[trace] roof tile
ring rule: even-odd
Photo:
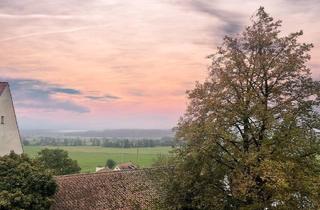
[[[150,179],[148,177],[148,173],[146,169],[142,170],[136,170],[112,172],[106,172],[86,174],[80,174],[55,177],[58,185],[58,191],[55,196],[53,205],[51,209],[54,210],[73,210],[71,209],[84,210],[128,210],[140,208],[145,209],[150,207],[152,199],[156,195]]]

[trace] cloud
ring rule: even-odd
[[[120,99],[120,97],[107,94],[103,96],[84,96],[87,98],[93,100],[115,100]]]
[[[0,0],[0,9],[3,13],[18,14],[42,14],[55,15],[76,14],[81,13],[88,14],[91,8],[98,7],[104,9],[105,12],[107,8],[110,12],[110,10],[117,7],[120,3],[117,1],[110,0],[112,1],[90,0],[91,1],[83,0],[55,0],[48,2],[49,1],[29,0]]]
[[[305,1],[297,0],[283,0],[284,2],[285,3],[289,5],[287,6],[294,7],[295,7],[301,11],[305,12],[304,8],[305,9],[307,8],[310,9],[308,12],[317,12],[319,8],[320,4],[319,0],[303,0]]]
[[[130,95],[134,96],[141,97],[146,95],[143,91],[135,89],[131,90],[128,91]]]
[[[33,93],[34,95],[32,96],[36,96],[36,95],[47,98],[49,96],[53,94],[60,93],[68,94],[73,95],[80,95],[81,91],[76,89],[68,88],[63,87],[59,85],[47,83],[43,81],[32,79],[10,79],[8,80],[12,89],[21,91],[22,90],[26,92]]]
[[[84,17],[83,16],[65,15],[57,15],[39,14],[14,14],[0,13],[0,19],[24,19],[22,20],[30,19],[56,19],[67,20],[80,19],[84,19]]]
[[[80,95],[82,94],[80,90],[70,88],[66,88],[59,85],[47,83],[39,80],[29,79],[3,79],[9,82],[17,107],[30,108],[34,109],[57,110],[62,110],[80,113],[84,113],[89,112],[89,108],[77,104],[69,100],[58,99],[53,96],[60,93],[70,95]]]
[[[54,101],[49,100],[45,105],[37,102],[20,102],[16,103],[16,106],[19,107],[37,109],[56,110],[62,110],[80,113],[86,113],[90,111],[88,108],[80,105],[78,105],[70,101],[58,101],[52,102]]]
[[[27,38],[37,36],[42,36],[58,34],[69,33],[80,31],[93,29],[95,28],[108,26],[108,24],[100,24],[102,25],[87,26],[74,28],[61,30],[56,31],[40,32],[35,33],[31,33],[15,36],[8,37],[0,40],[0,42],[5,42],[10,41]]]
[[[243,22],[240,20],[244,17],[243,16],[236,12],[232,12],[214,7],[213,4],[210,4],[205,1],[201,0],[183,0],[178,3],[182,3],[190,9],[197,12],[207,15],[211,17],[216,18],[223,24],[219,28],[219,30],[214,30],[214,34],[219,33],[219,35],[232,34],[238,33],[241,29]]]
[[[51,91],[58,93],[61,93],[73,95],[78,95],[82,93],[80,91],[75,89],[67,88],[53,87],[55,88],[51,88]]]

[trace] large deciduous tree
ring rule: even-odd
[[[31,210],[44,210],[49,209],[53,201],[53,196],[56,190],[57,186],[52,176],[41,166],[23,154],[22,155],[18,155],[13,152],[0,158],[0,210],[22,210],[26,209]]]
[[[176,155],[169,164],[174,165],[167,170],[162,170],[159,183],[163,195],[159,206],[167,209],[252,209],[256,210],[273,209],[320,209],[320,162],[317,158],[320,152],[319,140],[316,133],[320,127],[319,109],[320,97],[320,87],[319,82],[313,80],[306,63],[310,58],[309,52],[313,44],[300,43],[298,39],[303,32],[293,33],[284,37],[280,30],[281,21],[276,21],[265,12],[261,7],[252,18],[252,24],[239,35],[232,37],[226,36],[223,43],[218,49],[216,53],[210,56],[212,63],[209,69],[209,75],[205,82],[196,84],[195,88],[188,92],[190,102],[186,112],[180,121],[177,128],[177,137],[187,143],[176,151]]]

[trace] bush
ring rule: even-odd
[[[110,159],[108,159],[106,163],[106,167],[110,168],[108,169],[113,169],[115,167],[116,163],[114,160]]]
[[[13,152],[0,158],[0,209],[11,209],[18,210],[22,209],[35,210],[49,209],[53,201],[52,198],[56,190],[57,186],[53,178],[43,167],[32,160],[25,154],[18,155]]]

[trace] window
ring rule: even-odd
[[[1,124],[4,124],[4,116],[1,116]]]

